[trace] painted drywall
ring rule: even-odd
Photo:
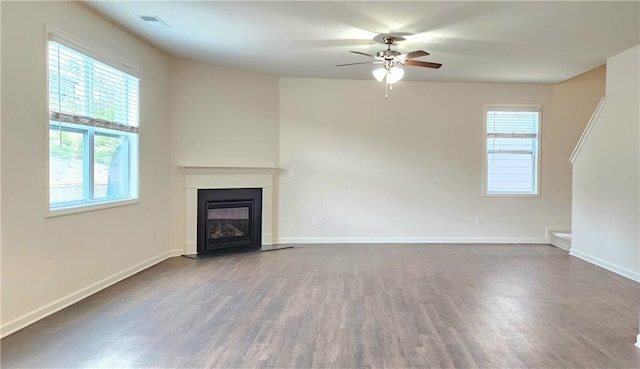
[[[166,201],[170,197],[169,176],[170,155],[169,124],[169,61],[164,55],[75,2],[2,2],[2,140],[1,144],[2,172],[2,330],[4,334],[64,306],[74,300],[165,257],[169,248],[169,214]],[[140,112],[140,200],[138,204],[64,216],[47,218],[47,142],[48,136],[46,74],[46,45],[45,24],[55,27],[84,41],[88,44],[139,68],[141,75]]]
[[[384,99],[384,85],[371,81],[325,80],[284,78],[280,84],[280,166],[286,170],[279,178],[279,242],[545,242],[545,226],[569,224],[570,209],[566,202],[568,183],[558,184],[550,174],[561,170],[558,158],[550,156],[550,142],[565,146],[568,153],[573,143],[552,137],[553,127],[552,85],[445,83],[400,82]],[[543,104],[541,168],[541,197],[482,197],[484,104]],[[311,226],[313,216],[324,217],[325,225]],[[482,225],[476,225],[476,216],[482,217]]]
[[[171,63],[171,116],[172,218],[171,245],[184,245],[184,193],[183,176],[177,166],[265,167],[276,167],[278,162],[278,135],[279,113],[278,108],[279,90],[277,77],[175,59]]]
[[[171,94],[172,148],[175,160],[184,165],[201,166],[274,166],[278,161],[278,77],[271,76],[187,61],[174,59],[171,66]]]
[[[554,158],[556,162],[552,168],[547,172],[553,180],[552,184],[561,196],[555,199],[558,205],[564,209],[571,209],[572,171],[569,159],[579,139],[600,99],[605,96],[606,76],[606,64],[598,67],[562,82],[554,85],[552,90],[553,122],[552,126],[545,126],[545,129],[550,130],[545,152],[550,158]],[[558,228],[563,230],[570,231],[571,223],[557,225],[550,225],[550,228]]]
[[[604,267],[632,279],[640,281],[639,254],[639,183],[639,98],[640,45],[607,60],[606,103],[573,165],[573,194],[572,211],[573,217],[571,254]]]
[[[607,60],[607,69],[606,96],[616,96],[618,95],[630,97],[636,97],[640,94],[638,82],[640,79],[639,67],[640,59],[640,47],[638,45],[608,59]]]
[[[0,178],[0,258],[1,260],[2,250],[2,210],[1,212],[2,206],[2,182]],[[0,143],[2,142],[2,138],[1,134],[2,130],[2,108],[1,110],[2,105],[1,101],[2,101],[1,97],[2,95],[0,87]],[[2,72],[1,74],[2,68],[2,48],[0,45],[0,82],[2,79]],[[1,179],[2,167],[2,151],[0,146],[0,177]],[[2,7],[0,4],[0,23],[2,18]],[[0,260],[0,277],[2,274],[2,264]],[[2,37],[2,30],[0,26],[0,41]],[[0,301],[2,301],[2,292],[0,289]],[[1,305],[0,307],[0,318],[1,316]]]

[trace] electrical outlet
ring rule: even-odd
[[[475,224],[477,225],[481,225],[483,224],[483,220],[481,216],[476,216],[475,220]]]
[[[321,217],[316,216],[312,217],[312,225],[324,225],[324,217]]]
[[[152,232],[152,241],[154,241],[155,243],[156,239],[156,232]]]

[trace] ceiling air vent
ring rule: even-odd
[[[155,16],[139,15],[141,16],[137,16],[142,19],[146,24],[152,27],[169,27],[167,23],[163,21],[160,17]]]

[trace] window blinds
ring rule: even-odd
[[[540,108],[528,108],[524,109],[487,109],[486,124],[487,186],[485,191],[489,194],[537,194],[538,137],[540,113]]]
[[[65,41],[52,34],[48,43],[49,101],[49,110],[50,120],[109,129],[133,133],[138,133],[139,121],[138,103],[139,93],[139,79],[133,75],[122,70],[133,70],[120,63],[109,64],[85,54],[85,48]],[[101,57],[101,59],[109,62],[109,58]],[[95,52],[90,55],[96,56]]]
[[[516,110],[487,110],[487,131],[488,137],[509,137],[532,138],[537,138],[539,113],[539,109],[520,111]]]

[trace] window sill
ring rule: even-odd
[[[506,197],[513,198],[539,198],[542,196],[539,194],[523,194],[511,193],[497,194],[493,194],[483,193],[483,197],[493,197],[502,198]]]
[[[84,205],[80,205],[72,207],[62,208],[55,210],[49,210],[47,213],[46,218],[69,215],[74,214],[88,212],[105,209],[118,207],[131,205],[139,203],[139,199],[129,199],[116,201],[97,203],[99,204]]]

